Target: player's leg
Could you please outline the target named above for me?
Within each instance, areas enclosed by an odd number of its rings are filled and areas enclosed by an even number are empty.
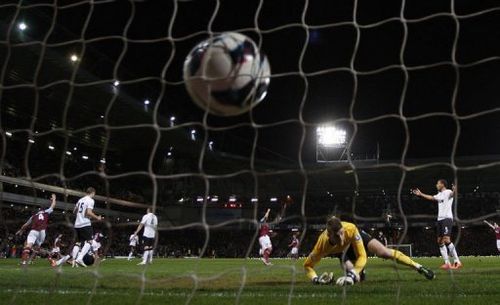
[[[60,266],[70,259],[71,256],[70,255],[66,255],[64,256],[63,256],[58,260],[55,262],[55,266]]]
[[[32,252],[33,246],[37,240],[39,231],[31,230],[28,235],[22,252],[21,259],[21,264],[25,266],[28,262],[30,258]]]
[[[500,252],[500,239],[497,239],[496,242],[498,251]]]
[[[268,235],[264,235],[259,238],[259,242],[261,247],[261,252],[260,250],[261,255],[261,259],[265,265],[271,265],[269,259],[272,252],[272,245],[270,239]]]
[[[148,238],[148,243],[149,249],[147,257],[147,261],[145,261],[149,264],[152,264],[153,256],[154,252],[155,238]]]
[[[462,267],[462,265],[458,256],[455,245],[452,243],[451,238],[451,234],[453,225],[453,221],[450,219],[445,219],[441,222],[443,222],[443,232],[444,230],[442,241],[445,245],[453,261],[452,268],[454,269],[458,269]]]
[[[84,243],[84,239],[81,233],[79,228],[75,228],[75,237],[76,241],[73,247],[71,252],[71,256],[72,262],[71,261],[72,267],[76,267],[76,260],[81,249],[82,243],[83,241]]]
[[[447,248],[451,257],[452,257],[453,261],[452,268],[454,269],[458,269],[462,267],[462,264],[459,258],[455,247],[451,240],[450,236],[445,236],[444,238],[443,236],[443,241]]]
[[[85,241],[77,257],[76,262],[78,264],[84,267],[86,267],[86,265],[83,260],[83,259],[87,254],[90,250],[92,246],[93,236],[93,231],[91,226],[86,226],[88,227],[79,228],[79,229],[81,236]]]
[[[452,267],[451,266],[448,254],[448,250],[445,244],[444,243],[443,238],[445,235],[445,228],[442,221],[438,221],[437,224],[436,231],[437,229],[437,242],[439,247],[440,253],[444,261],[444,264],[439,268],[446,270],[450,269]]]
[[[377,257],[385,259],[390,259],[395,261],[400,264],[407,266],[417,271],[422,274],[428,279],[434,279],[434,273],[420,264],[416,262],[406,255],[400,251],[394,249],[390,249],[384,246],[381,242],[376,239],[371,239],[367,244],[368,251],[376,255]]]
[[[131,260],[133,255],[135,251],[135,247],[131,246],[130,245],[130,250],[127,260],[129,261]]]
[[[145,237],[143,237],[143,252],[142,261],[137,265],[143,265],[147,264],[150,260],[150,254],[152,257],[152,245],[151,241],[152,239]]]

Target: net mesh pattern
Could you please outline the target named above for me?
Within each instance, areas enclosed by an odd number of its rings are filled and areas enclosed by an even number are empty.
[[[308,198],[311,176],[339,170],[353,179],[351,207],[354,218],[360,222],[374,219],[359,213],[357,195],[363,190],[359,176],[359,164],[350,152],[360,127],[386,120],[397,120],[403,129],[404,139],[397,161],[364,164],[362,170],[382,171],[386,169],[396,169],[400,174],[393,208],[401,217],[402,232],[397,242],[403,242],[409,225],[402,198],[407,192],[406,175],[437,167],[449,168],[456,185],[460,172],[470,172],[497,167],[500,162],[494,161],[468,165],[458,165],[455,160],[464,123],[500,113],[500,105],[468,113],[460,113],[457,109],[463,70],[492,66],[498,63],[500,56],[493,55],[465,58],[459,57],[461,35],[464,25],[496,16],[500,11],[500,7],[496,5],[472,11],[458,11],[456,6],[464,1],[451,0],[446,10],[410,17],[407,13],[409,2],[404,0],[399,3],[399,14],[367,23],[361,22],[358,6],[365,2],[353,0],[351,20],[317,24],[311,21],[310,8],[316,2],[306,0],[294,5],[300,9],[299,19],[295,22],[263,28],[261,14],[267,1],[261,0],[255,3],[252,27],[224,29],[253,35],[258,46],[264,48],[264,37],[290,30],[300,31],[304,35],[293,61],[298,64],[293,72],[273,68],[273,56],[268,56],[273,69],[270,92],[274,82],[291,77],[299,78],[302,86],[297,117],[269,122],[256,120],[253,109],[246,121],[233,121],[229,124],[213,125],[208,112],[199,120],[182,122],[168,126],[161,122],[161,106],[167,98],[172,87],[184,87],[184,80],[170,76],[172,69],[185,54],[179,54],[177,46],[222,32],[214,24],[227,1],[213,0],[212,10],[203,12],[206,18],[200,21],[205,29],[176,36],[176,28],[189,17],[184,7],[197,1],[171,1],[168,19],[159,25],[164,30],[162,36],[140,39],[130,33],[143,1],[125,1],[128,11],[120,33],[103,36],[89,34],[95,12],[102,6],[112,4],[115,0],[71,2],[7,2],[0,5],[0,11],[9,16],[5,33],[0,40],[1,49],[0,99],[12,91],[29,92],[33,102],[33,111],[28,128],[7,129],[2,125],[2,168],[8,148],[9,133],[14,136],[23,135],[35,141],[26,146],[24,153],[25,180],[40,181],[53,177],[63,182],[63,187],[71,188],[65,183],[85,177],[99,177],[107,187],[110,180],[141,176],[147,178],[152,187],[151,204],[155,210],[162,204],[159,200],[159,183],[192,177],[202,179],[204,187],[203,202],[200,222],[176,226],[160,227],[159,233],[186,228],[202,228],[205,232],[201,255],[206,255],[212,233],[211,229],[240,222],[248,222],[257,225],[260,211],[256,206],[253,219],[234,220],[213,224],[207,220],[207,197],[213,194],[211,186],[214,181],[248,175],[252,177],[253,185],[246,191],[259,197],[259,185],[264,177],[293,175],[300,177],[300,195],[295,204],[300,205],[300,215],[284,215],[299,219],[307,225]],[[96,130],[103,130],[105,135],[100,160],[106,157],[111,134],[118,131],[152,129],[154,134],[146,170],[137,170],[114,174],[91,170],[69,177],[65,176],[64,162],[68,155],[62,154],[60,168],[42,176],[31,176],[30,171],[29,156],[37,140],[54,134],[65,135],[62,151],[71,151],[70,136],[77,136]],[[340,169],[328,167],[309,167],[303,155],[309,131],[322,124],[306,119],[304,112],[310,97],[316,95],[310,79],[345,73],[351,78],[351,95],[347,115],[334,119],[330,123],[346,123],[351,129],[347,145],[346,165]],[[148,83],[155,84],[156,93],[148,110],[152,118],[151,122],[114,125],[109,121],[119,102],[120,91],[114,91],[103,105],[101,122],[70,129],[72,103],[78,91],[111,84],[120,79],[120,86]],[[440,68],[449,68],[453,75],[452,93],[450,97],[451,111],[426,112],[410,116],[404,110],[412,73],[432,72]],[[449,158],[444,161],[438,159],[416,165],[407,163],[407,155],[411,141],[409,124],[432,119],[451,119],[455,128]],[[197,170],[177,173],[159,173],[154,167],[154,159],[164,133],[187,128],[198,128],[202,135]],[[249,153],[249,166],[232,172],[219,174],[207,173],[205,162],[211,133],[248,128],[254,130]],[[399,71],[401,84],[396,112],[361,118],[356,116],[360,78],[373,76]],[[297,154],[293,168],[262,170],[257,166],[259,139],[267,129],[292,125],[297,127]],[[449,59],[429,62],[407,61],[407,55],[411,29],[417,29],[435,21],[449,22]],[[308,51],[319,32],[346,28],[354,33],[347,65],[312,69]],[[364,69],[357,64],[361,46],[368,31],[384,31],[386,26],[396,26],[400,32],[397,62]],[[163,45],[167,50],[156,75],[132,76],[124,80],[119,73],[128,51],[136,45]],[[85,59],[90,45],[118,40],[121,46],[112,60],[113,68],[109,78],[85,80],[79,76],[81,59]],[[36,131],[41,92],[63,85],[68,88],[64,98],[60,124],[48,130]],[[46,82],[47,76],[41,77],[47,51],[59,48],[75,50],[77,58],[66,76]],[[37,39],[24,41],[17,38],[18,24],[25,11],[42,10],[49,16],[44,33]],[[18,50],[39,48],[39,55],[35,60],[31,82],[10,82],[14,58]],[[86,11],[74,38],[55,41],[50,37],[56,30],[60,15],[72,9],[82,9]],[[197,273],[202,271],[194,261],[193,273],[180,275],[193,283],[191,293],[185,295],[185,304],[190,304],[200,292],[198,288],[204,283],[222,278],[232,270],[208,277]],[[136,304],[142,304],[148,285],[153,279],[149,279],[147,267],[130,278],[141,282]],[[303,277],[301,268],[290,266],[290,287],[286,303],[292,304],[296,282]],[[93,277],[87,303],[92,305],[99,292],[100,268],[96,267],[91,273]],[[237,305],[246,288],[247,267],[241,265],[239,281],[240,285],[234,296]],[[482,215],[468,219],[456,219],[460,225],[479,221],[492,215]],[[256,230],[245,256],[252,256],[257,238]],[[21,288],[8,303],[14,304],[23,295]],[[399,296],[402,282],[396,285],[395,303],[400,305]],[[59,277],[55,279],[55,291],[60,277],[64,277],[64,269],[59,269]],[[345,41],[331,41],[345,49]],[[343,289],[344,303],[349,297],[349,292]],[[70,227],[72,220],[68,217],[65,223]],[[119,209],[108,204],[107,210]],[[321,57],[316,61],[321,67]],[[455,214],[459,204],[454,204]],[[110,227],[117,225],[109,222]]]

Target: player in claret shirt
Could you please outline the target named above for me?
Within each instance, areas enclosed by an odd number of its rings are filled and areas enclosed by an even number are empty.
[[[26,265],[31,255],[35,253],[39,250],[41,245],[44,243],[46,234],[45,230],[47,229],[49,217],[56,205],[56,195],[52,193],[50,200],[51,203],[49,208],[44,210],[39,211],[30,217],[26,223],[24,224],[16,234],[19,235],[23,233],[30,226],[30,231],[27,237],[23,250],[21,260],[21,265]]]
[[[270,213],[270,209],[268,209],[265,214],[263,218],[260,221],[259,237],[259,241],[260,247],[259,254],[261,257],[261,259],[265,265],[272,265],[272,264],[269,260],[270,255],[272,251],[272,244],[269,235],[270,228],[267,222]]]
[[[292,238],[291,243],[287,246],[290,248],[291,248],[289,255],[292,259],[298,259],[299,255],[299,245],[300,243],[298,237],[298,232],[295,232],[292,236]]]
[[[498,251],[500,252],[500,226],[496,223],[494,223],[492,224],[485,220],[484,219],[484,223],[486,223],[490,228],[494,230],[496,237],[496,243]]]

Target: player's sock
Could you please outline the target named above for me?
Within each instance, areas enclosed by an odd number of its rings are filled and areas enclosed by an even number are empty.
[[[29,259],[31,251],[31,248],[27,247],[26,246],[23,250],[21,258],[23,263],[25,263]]]
[[[133,254],[133,250],[132,252],[131,250],[128,256],[128,260],[131,260]]]
[[[143,253],[143,259],[142,261],[143,263],[147,263],[149,255],[149,250],[145,250]]]
[[[149,250],[148,258],[148,262],[151,263],[153,258],[153,250]]]
[[[82,261],[84,256],[87,254],[91,247],[91,244],[87,242],[85,244],[78,255],[77,260],[78,261]]]
[[[67,255],[63,257],[56,262],[56,266],[58,266],[64,264],[70,257],[70,255]]]
[[[75,245],[72,250],[71,258],[72,257],[74,259],[76,259],[80,250],[80,247],[77,245]]]
[[[440,251],[441,255],[443,258],[445,262],[445,264],[450,264],[448,253],[448,251],[447,247],[443,244],[444,245],[440,245]]]
[[[265,249],[263,255],[263,257],[266,263],[270,262],[269,261],[270,251],[269,249]]]
[[[397,250],[391,250],[392,258],[397,262],[400,264],[408,266],[413,268],[418,269],[422,266],[421,265],[412,260],[412,259],[401,252]]]
[[[448,249],[450,254],[452,257],[455,263],[460,263],[460,259],[459,258],[455,247],[453,243],[449,243],[447,246]]]

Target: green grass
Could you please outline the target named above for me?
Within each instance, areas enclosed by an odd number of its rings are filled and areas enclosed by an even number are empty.
[[[437,278],[430,282],[417,273],[402,267],[395,268],[392,262],[370,258],[367,267],[367,281],[345,289],[333,286],[313,286],[305,277],[302,270],[302,261],[273,260],[274,266],[267,267],[257,260],[227,259],[156,259],[153,265],[146,267],[136,266],[137,260],[130,262],[110,259],[105,261],[98,267],[72,269],[67,265],[61,270],[53,269],[42,259],[24,269],[18,265],[19,260],[0,260],[0,304],[35,305],[66,305],[91,304],[114,305],[143,304],[201,304],[215,305],[236,304],[248,305],[299,304],[385,304],[440,304],[478,304],[485,305],[500,304],[500,257],[463,258],[464,269],[453,272],[438,271],[441,260],[436,258],[425,258],[418,261],[436,270]],[[317,268],[318,272],[329,271],[339,274],[338,260],[326,259]]]

